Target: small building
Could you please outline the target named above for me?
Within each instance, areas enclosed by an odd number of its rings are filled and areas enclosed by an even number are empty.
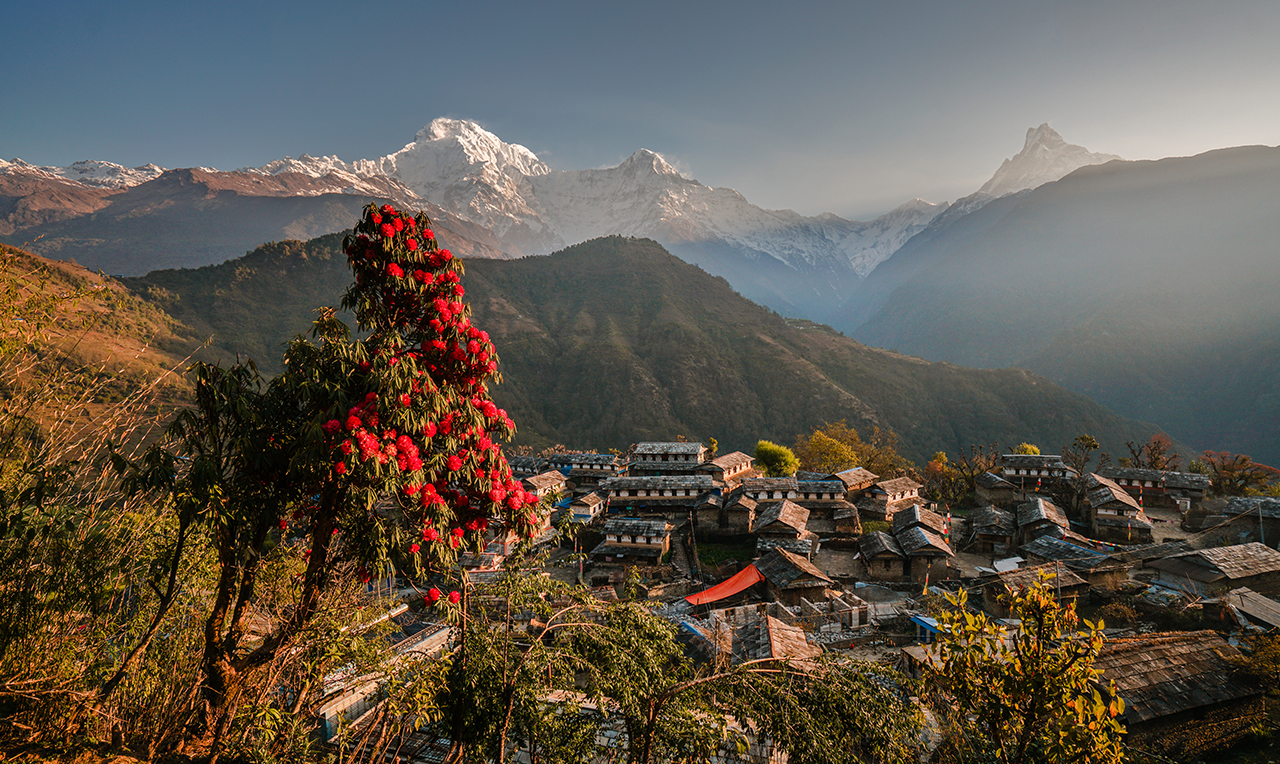
[[[992,472],[985,472],[975,478],[975,494],[979,500],[991,505],[1002,506],[1010,506],[1022,499],[1024,495],[1019,486]]]
[[[646,442],[637,444],[628,466],[628,474],[632,476],[676,475],[692,475],[697,471],[699,466],[705,462],[708,451],[707,447],[700,443],[676,442]]]
[[[999,458],[999,474],[1003,479],[1016,486],[1023,492],[1045,490],[1055,485],[1075,478],[1078,474],[1063,462],[1060,455],[1043,455],[1001,454]]]
[[[550,464],[544,457],[528,456],[511,454],[506,456],[507,463],[511,470],[513,477],[520,479],[543,473],[550,468]]]
[[[755,660],[774,659],[802,660],[814,658],[822,653],[822,648],[808,642],[805,632],[800,626],[792,625],[767,614],[758,618],[746,620],[734,628],[726,629],[731,636],[729,651],[733,665]]]
[[[592,492],[576,497],[568,504],[567,513],[570,520],[577,523],[588,524],[604,513],[607,506],[607,499],[598,492]]]
[[[1042,573],[1047,575],[1046,586],[1053,592],[1059,605],[1065,607],[1074,607],[1077,599],[1088,592],[1089,584],[1069,567],[1058,563],[1046,563],[1000,572],[983,584],[983,610],[999,619],[1011,617],[1007,596],[1026,589],[1040,581]]]
[[[907,477],[877,482],[868,490],[864,499],[857,504],[864,519],[875,521],[891,521],[896,512],[914,505],[920,503],[919,490],[922,485]]]
[[[549,497],[559,497],[567,490],[567,481],[563,473],[558,470],[552,469],[539,474],[523,478],[522,482],[526,490],[541,499]]]
[[[871,579],[886,580],[898,580],[908,576],[907,556],[892,535],[883,531],[875,531],[861,535],[858,540],[859,550],[868,575]]]
[[[779,501],[773,501],[759,504],[751,532],[760,535],[788,538],[799,538],[806,535],[806,526],[810,511],[786,499]]]
[[[1060,563],[1071,570],[1092,586],[1104,589],[1115,589],[1128,580],[1128,564],[1100,551],[1067,540],[1045,535],[1021,547],[1021,552],[1029,562],[1040,564]]]
[[[1063,512],[1051,501],[1043,496],[1033,495],[1028,501],[1018,506],[1015,517],[1017,524],[1016,541],[1019,545],[1023,545],[1041,536],[1050,535],[1061,538],[1069,528],[1069,523]]]
[[[1246,587],[1267,597],[1280,596],[1280,552],[1255,542],[1245,544],[1198,550],[1151,561],[1146,566],[1157,571],[1154,581],[1169,588],[1178,589],[1200,597],[1217,597],[1235,588]]]
[[[814,602],[826,601],[825,591],[835,583],[808,560],[778,547],[752,564],[763,577],[769,598],[791,607],[798,606],[802,598]]]
[[[1280,498],[1259,496],[1255,497],[1227,497],[1208,499],[1191,509],[1183,519],[1182,527],[1186,530],[1197,531],[1219,528],[1236,533],[1243,533],[1264,543],[1269,539],[1273,545],[1280,539]]]
[[[946,519],[937,513],[921,507],[918,503],[895,513],[892,520],[892,530],[895,535],[910,527],[921,527],[943,537],[950,535]]]
[[[834,474],[832,477],[841,481],[845,487],[846,499],[852,501],[857,499],[861,494],[869,489],[879,480],[879,476],[860,466]]]
[[[1102,672],[1098,686],[1104,694],[1112,681],[1125,706],[1122,720],[1127,732],[1126,744],[1181,761],[1201,758],[1206,754],[1233,745],[1264,719],[1263,697],[1267,688],[1237,671],[1233,663],[1241,654],[1214,631],[1152,633],[1136,637],[1107,640],[1093,666]]]
[[[722,484],[729,488],[735,487],[740,484],[743,478],[754,476],[756,472],[754,468],[754,458],[740,451],[734,451],[706,462],[698,467],[698,471],[710,474],[715,482]]]
[[[1012,548],[1016,530],[1016,520],[1013,512],[992,506],[984,506],[970,513],[968,517],[969,527],[969,538],[968,543],[972,550],[979,553],[995,555],[1006,555]]]
[[[728,494],[723,503],[722,520],[719,525],[723,531],[730,534],[748,534],[755,523],[758,504],[754,499],[746,495],[740,488]]]
[[[955,555],[947,541],[940,535],[920,525],[913,525],[894,533],[894,537],[907,559],[908,573],[912,580],[923,582],[931,580],[938,581],[953,577],[956,573],[950,562]]]
[[[1100,471],[1100,475],[1113,481],[1137,500],[1144,507],[1159,507],[1178,511],[1184,514],[1198,506],[1203,501],[1212,481],[1207,475],[1183,472],[1109,466]]]
[[[1247,623],[1267,631],[1280,630],[1280,602],[1257,593],[1245,586],[1232,590],[1222,597],[1221,604],[1224,609],[1231,608]]]
[[[1112,480],[1095,474],[1088,474],[1085,502],[1088,511],[1094,538],[1120,544],[1148,544],[1153,542],[1153,526],[1137,500]]]
[[[845,502],[834,510],[832,515],[835,536],[857,536],[862,534],[862,527],[858,508],[852,504]]]
[[[671,525],[664,520],[651,520],[636,518],[621,518],[613,517],[606,520],[603,531],[606,538],[589,553],[590,559],[596,563],[628,566],[639,565],[659,565],[662,557],[670,550]]]

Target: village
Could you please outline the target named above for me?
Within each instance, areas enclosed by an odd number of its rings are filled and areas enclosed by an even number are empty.
[[[689,654],[704,661],[802,660],[831,651],[883,664],[914,678],[924,676],[939,635],[937,607],[954,607],[954,593],[966,591],[967,605],[1015,629],[1006,597],[1038,580],[1047,581],[1058,603],[1104,624],[1105,645],[1096,662],[1099,688],[1114,684],[1123,702],[1127,745],[1183,759],[1230,748],[1264,718],[1266,686],[1238,669],[1252,636],[1280,630],[1280,552],[1266,544],[1280,542],[1280,499],[1263,497],[1211,498],[1204,474],[1108,466],[1095,473],[1078,474],[1057,455],[1003,453],[974,483],[979,508],[955,515],[920,494],[924,486],[909,477],[884,479],[864,468],[765,478],[751,454],[718,454],[699,442],[638,443],[627,453],[554,453],[507,457],[525,489],[552,504],[541,538],[554,561],[545,573],[590,587],[599,599],[638,598],[675,626]],[[359,721],[377,699],[348,686],[320,711],[327,734]],[[461,558],[473,580],[493,574],[518,545],[516,536],[495,534],[483,552]],[[407,637],[397,650],[444,650],[449,628],[443,624]],[[1054,502],[1066,492],[1080,498],[1074,512]],[[556,524],[573,527],[572,540],[557,542]],[[781,761],[757,750],[742,761]],[[393,593],[398,583],[388,578],[384,592]]]

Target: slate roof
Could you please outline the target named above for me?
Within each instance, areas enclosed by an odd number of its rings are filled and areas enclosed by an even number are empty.
[[[1167,489],[1174,489],[1204,491],[1210,487],[1211,481],[1208,476],[1194,473],[1108,466],[1098,474],[1114,480],[1122,479],[1129,480],[1151,481],[1157,486],[1161,486]]]
[[[571,501],[571,505],[584,505],[593,508],[598,506],[604,503],[606,499],[602,495],[597,492],[592,492],[575,498]]]
[[[847,519],[858,515],[858,510],[856,506],[847,501],[838,501],[828,505],[834,509],[832,516],[832,520],[838,520]]]
[[[754,457],[748,455],[740,451],[734,451],[709,461],[705,464],[713,465],[724,470],[731,470],[745,466],[749,467],[754,461]]]
[[[645,557],[659,559],[663,553],[660,546],[631,546],[608,542],[602,542],[590,551],[590,556],[599,555]]]
[[[916,555],[925,556],[954,556],[954,552],[942,536],[925,529],[920,526],[913,526],[894,533],[894,537],[903,551],[908,556]]]
[[[1242,587],[1232,590],[1222,597],[1222,602],[1234,606],[1251,619],[1263,622],[1270,628],[1280,628],[1280,602],[1264,596],[1246,587]]]
[[[754,493],[762,491],[784,491],[796,491],[798,487],[798,482],[795,477],[783,477],[779,478],[755,478],[743,479],[742,488],[746,493]]]
[[[995,474],[990,472],[985,472],[975,478],[975,484],[980,487],[990,490],[1003,488],[1008,489],[1016,488],[1014,484]]]
[[[649,520],[638,518],[612,517],[606,520],[602,532],[607,534],[637,536],[660,537],[668,535],[670,530],[670,526],[665,519]]]
[[[797,486],[800,493],[828,493],[835,494],[838,498],[843,498],[846,491],[845,484],[838,480],[803,480],[797,479]]]
[[[551,489],[559,486],[563,486],[565,482],[565,476],[557,470],[551,470],[522,479],[537,490]]]
[[[902,558],[906,556],[901,547],[893,536],[883,531],[876,531],[864,534],[858,538],[859,548],[864,558],[872,558],[887,552]]]
[[[752,564],[772,584],[780,589],[795,588],[805,588],[824,583],[828,585],[833,583],[831,579],[805,558],[782,549],[776,548]]]
[[[1018,527],[1022,527],[1041,522],[1047,521],[1064,528],[1069,528],[1069,523],[1061,510],[1049,500],[1043,497],[1037,496],[1029,501],[1018,506],[1016,512],[1016,519]]]
[[[945,519],[940,515],[917,504],[912,505],[893,514],[892,529],[895,534],[913,525],[918,525],[942,535],[945,525]]]
[[[1077,571],[1087,573],[1119,567],[1121,566],[1109,555],[1074,544],[1064,540],[1048,536],[1043,536],[1022,546],[1021,550],[1024,555],[1032,556],[1049,561],[1058,561]]]
[[[733,650],[734,658],[743,661],[762,659],[799,659],[815,657],[823,652],[820,647],[809,644],[803,630],[799,627],[790,625],[766,614],[762,619],[752,619],[734,629]]]
[[[877,482],[875,486],[887,494],[907,493],[913,490],[917,490],[923,486],[912,479],[908,477],[903,477]]]
[[[1068,470],[1060,455],[1043,454],[1039,455],[1011,454],[1000,454],[1000,464],[1002,468],[1045,470]]]
[[[1123,488],[1110,479],[1092,473],[1088,476],[1087,493],[1087,501],[1092,507],[1097,507],[1112,503],[1121,503],[1135,511],[1140,512],[1143,507]]]
[[[844,483],[847,489],[857,485],[863,485],[869,483],[873,483],[879,479],[879,476],[860,466],[834,474],[834,477]]]
[[[692,455],[696,456],[706,448],[701,442],[647,442],[637,444],[634,454],[652,455],[671,454]]]
[[[775,548],[780,548],[810,560],[815,553],[815,548],[819,543],[817,539],[807,538],[792,538],[761,536],[757,538],[756,555],[763,555]]]
[[[707,491],[712,489],[714,485],[711,477],[707,475],[665,475],[663,476],[620,476],[605,479],[599,483],[599,488],[606,491],[611,490],[640,490],[691,489],[699,491]]]
[[[1212,508],[1213,512],[1224,515],[1249,515],[1260,516],[1273,519],[1280,517],[1280,498],[1268,497],[1231,497],[1229,498],[1217,499],[1205,505],[1206,510]]]
[[[752,528],[753,533],[759,532],[764,528],[774,523],[779,523],[793,530],[797,533],[802,533],[806,528],[810,511],[788,500],[761,503]]]
[[[971,512],[968,517],[970,528],[973,533],[981,533],[991,535],[1007,535],[1012,536],[1016,529],[1014,514],[1009,511],[999,509],[993,506],[986,506]]]
[[[610,453],[570,453],[568,454],[554,454],[546,457],[546,462],[563,467],[570,466],[575,463],[604,467],[621,465],[619,457]]]
[[[1122,563],[1139,563],[1167,557],[1185,552],[1192,551],[1191,544],[1185,540],[1177,540],[1154,544],[1135,545],[1111,552],[1110,556],[1115,560]]]
[[[507,455],[506,457],[508,464],[514,473],[518,476],[524,476],[538,474],[545,471],[548,465],[548,461],[540,457],[513,455]]]
[[[1151,562],[1150,567],[1190,576],[1197,580],[1206,581],[1231,580],[1280,571],[1280,553],[1258,542],[1252,542],[1246,544],[1204,549],[1172,556],[1164,559]]]
[[[1239,656],[1239,652],[1214,631],[1148,634],[1138,637],[1108,640],[1093,667],[1102,671],[1102,683],[1114,680],[1119,695],[1125,702],[1124,721],[1129,724],[1148,721],[1190,710],[1205,708],[1245,698],[1259,696],[1266,691],[1261,685],[1238,674],[1229,659]]]
[[[758,504],[756,500],[748,496],[738,495],[725,502],[725,506],[726,510],[750,511],[757,509]]]
[[[1047,585],[1051,587],[1064,587],[1083,586],[1088,584],[1067,565],[1049,562],[1038,565],[1022,567],[997,574],[997,578],[1008,587],[1011,591],[1030,586],[1038,581],[1041,572],[1045,572],[1053,576],[1047,580]]]

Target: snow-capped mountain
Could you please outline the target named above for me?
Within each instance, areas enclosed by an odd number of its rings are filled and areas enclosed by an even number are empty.
[[[997,197],[1037,187],[1046,183],[1056,181],[1083,166],[1099,164],[1122,158],[1116,155],[1093,153],[1080,146],[1068,143],[1046,123],[1028,130],[1023,149],[1016,155],[1004,161],[990,180],[980,188],[978,192]]]
[[[12,162],[0,160],[0,174],[20,173],[74,181],[89,187],[112,189],[128,188],[153,179],[163,173],[165,169],[153,164],[148,164],[134,168],[129,168],[110,162],[95,160],[86,160],[78,161],[66,167],[37,166],[15,158]]]

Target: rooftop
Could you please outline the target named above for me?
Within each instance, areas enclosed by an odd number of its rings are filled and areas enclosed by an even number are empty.
[[[1016,515],[1017,525],[1021,527],[1032,524],[1047,521],[1064,528],[1069,527],[1069,523],[1061,510],[1049,500],[1040,496],[1035,496],[1029,501],[1017,507]]]
[[[798,532],[804,532],[810,514],[809,510],[788,500],[765,502],[760,504],[752,529],[753,533],[758,532],[763,528],[774,523],[779,523]]]
[[[986,506],[971,512],[968,517],[970,527],[974,533],[1003,534],[1012,535],[1015,530],[1015,520],[1012,512],[1000,509],[993,506]]]
[[[864,558],[872,558],[887,552],[899,557],[906,556],[893,536],[883,531],[876,531],[864,534],[858,538],[859,549]]]
[[[1205,572],[1213,574],[1210,580],[1221,578],[1234,579],[1280,571],[1280,553],[1258,542],[1253,542],[1226,547],[1210,548],[1170,556],[1167,561],[1179,561],[1203,568]],[[1151,564],[1157,566],[1166,560],[1157,560]]]
[[[598,487],[602,490],[626,490],[691,489],[701,491],[707,491],[713,488],[712,478],[707,475],[664,475],[662,476],[622,476],[610,478],[601,481]]]
[[[1161,487],[1173,489],[1207,490],[1212,482],[1208,476],[1195,473],[1109,466],[1099,472],[1102,476],[1113,479],[1150,481]]]
[[[1263,694],[1266,689],[1239,675],[1230,661],[1240,653],[1214,631],[1160,633],[1108,641],[1094,664],[1101,671],[1103,682],[1114,681],[1119,695],[1125,702],[1124,718],[1128,725]]]
[[[1086,585],[1087,582],[1071,570],[1069,566],[1051,562],[1038,565],[1022,567],[996,574],[999,580],[1012,590],[1028,587],[1040,580],[1041,573],[1048,574],[1047,585],[1051,587],[1069,587]]]
[[[698,456],[707,448],[699,442],[646,442],[637,444],[634,453],[648,455],[675,454]]]
[[[833,583],[825,574],[805,558],[782,549],[776,548],[752,564],[772,584],[783,589],[790,588],[794,583],[798,586],[811,586],[822,583],[829,585]]]

